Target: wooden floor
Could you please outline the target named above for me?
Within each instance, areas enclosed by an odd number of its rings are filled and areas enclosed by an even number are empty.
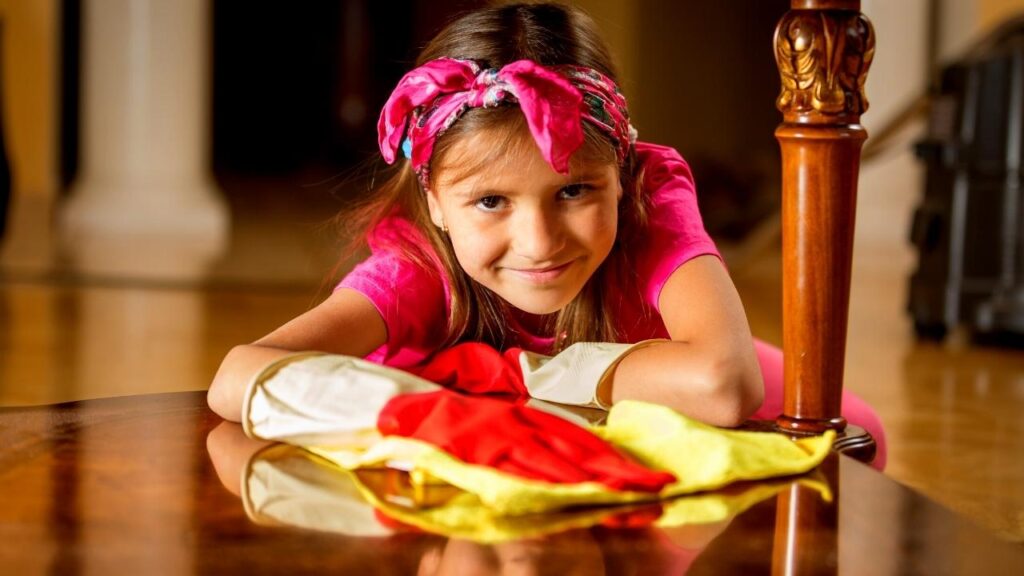
[[[329,184],[299,189],[294,181],[265,183],[225,182],[235,225],[226,251],[196,265],[171,257],[166,247],[147,255],[145,246],[131,246],[142,254],[135,261],[145,263],[135,273],[83,263],[51,227],[51,204],[20,199],[0,257],[0,405],[43,404],[75,399],[206,388],[223,354],[234,344],[253,340],[317,302],[335,258],[333,234],[322,226],[337,201],[326,198]],[[886,426],[890,450],[887,474],[962,513],[1005,538],[1024,542],[1024,352],[972,346],[958,333],[943,346],[916,343],[903,310],[913,255],[905,241],[909,215],[921,186],[908,153],[880,158],[862,171],[846,374],[847,386],[876,406]],[[756,335],[768,341],[781,342],[780,255],[776,236],[761,249],[734,252],[730,266]],[[317,181],[311,176],[299,185]]]

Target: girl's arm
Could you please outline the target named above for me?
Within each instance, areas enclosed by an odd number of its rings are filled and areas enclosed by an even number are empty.
[[[695,258],[682,265],[669,277],[660,294],[659,307],[671,340],[636,350],[624,358],[612,374],[610,396],[613,402],[629,399],[643,400],[668,406],[686,415],[711,424],[730,427],[739,425],[759,407],[763,399],[763,383],[750,329],[738,294],[722,263],[716,257],[707,255]]]
[[[387,338],[386,324],[376,308],[362,293],[349,289],[339,289],[322,303],[251,344],[240,345],[232,348],[224,358],[208,392],[208,404],[212,410],[225,419],[238,422],[241,416],[242,398],[249,381],[266,365],[279,358],[298,351],[312,350],[363,357],[384,344]]]

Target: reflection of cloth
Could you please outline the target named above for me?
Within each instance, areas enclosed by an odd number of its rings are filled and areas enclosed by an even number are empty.
[[[356,267],[339,283],[339,288],[351,288],[363,293],[379,310],[387,327],[388,342],[367,359],[403,368],[417,364],[436,351],[445,337],[444,329],[450,304],[450,288],[439,266],[436,254],[424,236],[406,218],[388,217],[371,232],[368,241],[372,255]],[[626,343],[669,337],[659,312],[658,301],[662,287],[672,272],[690,259],[703,254],[718,254],[716,247],[704,229],[698,208],[694,183],[688,164],[672,148],[646,143],[636,143],[637,160],[645,172],[645,189],[650,205],[648,225],[629,258],[636,270],[638,295],[626,293],[617,283],[608,286],[608,297],[617,311],[615,322]],[[554,340],[531,332],[514,316],[508,319],[518,334],[515,345],[530,351],[550,354]],[[435,265],[428,269],[410,261],[404,254],[409,247],[424,253]]]
[[[615,405],[609,413],[606,426],[592,430],[649,468],[671,472],[678,480],[657,494],[615,491],[594,482],[563,485],[525,480],[489,468],[463,463],[427,444],[389,436],[366,451],[341,448],[309,447],[313,451],[346,468],[377,467],[397,459],[409,463],[413,483],[447,483],[474,495],[481,505],[503,516],[546,512],[583,505],[636,503],[718,488],[735,481],[804,473],[818,465],[829,452],[835,434],[830,431],[822,436],[792,441],[779,434],[723,430],[691,420],[667,408],[630,400]]]
[[[242,497],[247,515],[258,523],[273,523],[358,536],[384,536],[393,532],[393,522],[382,522],[376,508],[386,517],[431,533],[490,543],[545,535],[599,524],[636,527],[650,525],[663,528],[716,523],[726,521],[789,486],[790,481],[759,482],[737,485],[728,489],[675,498],[652,510],[651,505],[604,507],[575,509],[538,516],[504,516],[482,505],[474,495],[443,486],[430,487],[425,494],[413,495],[409,478],[394,470],[376,469],[349,471],[295,447],[274,445],[256,454],[247,465],[242,477]],[[819,492],[826,501],[832,500],[827,484],[812,476],[796,480]]]

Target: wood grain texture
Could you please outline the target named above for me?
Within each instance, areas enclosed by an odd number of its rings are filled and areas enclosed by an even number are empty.
[[[864,134],[863,129],[852,127],[832,127],[785,124],[777,130],[783,157],[783,339],[786,391],[780,427],[799,432],[818,432],[827,428],[842,429],[846,424],[840,417],[840,400],[843,382],[858,167],[857,156]]]

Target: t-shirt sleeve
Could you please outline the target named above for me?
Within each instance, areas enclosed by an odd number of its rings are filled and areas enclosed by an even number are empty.
[[[387,330],[387,344],[367,356],[369,360],[395,367],[409,367],[420,363],[437,350],[445,339],[447,327],[447,292],[439,271],[430,270],[402,255],[399,251],[371,244],[372,254],[345,276],[335,289],[348,288],[360,292],[370,300],[382,316]]]
[[[638,160],[644,168],[644,190],[649,196],[648,228],[645,233],[638,252],[635,263],[641,289],[647,304],[660,313],[658,302],[661,290],[673,272],[686,262],[700,255],[710,254],[720,258],[717,248],[705,229],[699,212],[694,180],[687,162],[672,148],[646,143],[637,143],[636,147]]]

